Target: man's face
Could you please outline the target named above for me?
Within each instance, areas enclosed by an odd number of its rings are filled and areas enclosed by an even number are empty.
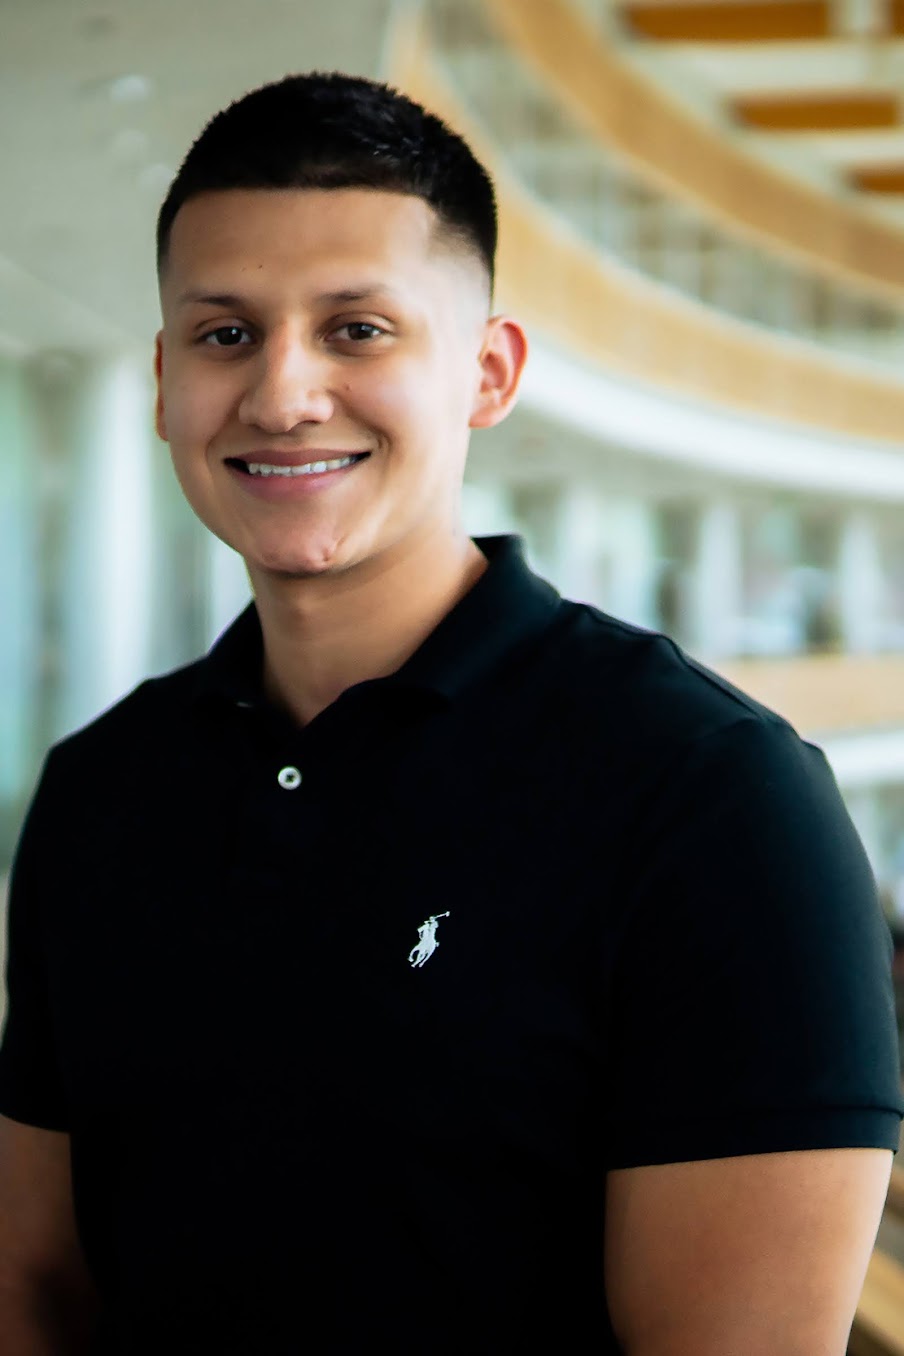
[[[200,520],[245,558],[251,572],[309,575],[343,570],[398,546],[456,528],[470,424],[480,422],[491,332],[479,263],[437,238],[434,211],[420,198],[381,191],[345,190],[221,191],[187,201],[175,218],[161,286],[163,328],[158,338],[158,431],[168,442],[181,487]],[[365,455],[350,466],[327,473],[297,474],[299,466]]]

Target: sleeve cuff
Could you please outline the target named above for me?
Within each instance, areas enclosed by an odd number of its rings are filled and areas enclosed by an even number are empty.
[[[832,1108],[753,1113],[742,1120],[736,1116],[719,1118],[709,1117],[683,1121],[609,1125],[606,1161],[609,1169],[796,1150],[839,1148],[882,1148],[897,1152],[901,1136],[901,1115],[897,1110],[871,1107],[867,1108]]]

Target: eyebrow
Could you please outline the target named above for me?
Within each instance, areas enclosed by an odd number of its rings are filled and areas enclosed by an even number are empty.
[[[359,303],[377,297],[398,298],[399,294],[392,288],[381,284],[365,285],[357,287],[326,292],[318,295],[313,300],[316,305]],[[208,293],[201,290],[190,289],[178,295],[177,305],[196,304],[204,304],[226,309],[238,309],[247,304],[247,299],[232,293]]]

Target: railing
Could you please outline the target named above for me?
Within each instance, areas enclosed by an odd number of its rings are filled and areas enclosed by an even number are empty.
[[[508,164],[535,196],[558,211],[596,251],[670,290],[759,329],[796,337],[824,348],[901,370],[904,353],[904,303],[838,280],[745,239],[717,216],[669,192],[629,159],[588,129],[494,27],[483,0],[427,0],[426,14],[433,45],[462,99],[506,153]]]

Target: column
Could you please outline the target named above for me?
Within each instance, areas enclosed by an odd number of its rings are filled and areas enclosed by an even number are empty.
[[[41,662],[40,609],[40,565],[38,545],[40,486],[22,361],[0,356],[0,446],[2,450],[2,488],[0,492],[0,577],[2,581],[3,604],[0,631],[0,877],[9,858],[24,798],[30,791],[40,752],[36,729],[35,689]]]
[[[173,469],[169,447],[154,436],[152,442],[153,597],[150,666],[153,672],[165,672],[194,660],[205,652],[214,637],[239,609],[226,616],[241,584],[243,604],[250,589],[243,575],[243,562],[229,560],[230,549],[218,542],[195,515],[184,496]],[[216,545],[222,554],[214,554]]]
[[[653,628],[656,624],[657,545],[655,515],[650,503],[632,496],[608,497],[603,490],[591,485],[570,485],[563,487],[556,503],[552,507],[552,546],[549,554],[550,578],[564,596],[592,604],[632,624]]]
[[[846,790],[842,787],[845,804],[869,859],[874,875],[882,879],[886,873],[886,864],[882,848],[881,813],[878,788],[874,787],[861,787]]]
[[[462,487],[462,519],[465,530],[470,537],[510,534],[518,531],[512,509],[508,488],[500,483],[484,483],[465,480]]]
[[[607,606],[609,592],[604,560],[607,542],[606,506],[601,492],[594,487],[585,485],[564,485],[553,507],[553,534],[551,540],[550,564],[555,574],[553,582],[564,596],[600,607]]]
[[[247,605],[251,599],[251,588],[243,557],[212,534],[208,536],[208,576],[209,584],[207,645],[211,645]]]
[[[147,674],[152,610],[151,467],[152,395],[146,360],[124,355],[67,354],[42,354],[31,363],[30,382],[40,431],[40,459],[51,488],[44,506],[42,533],[46,562],[44,611],[45,633],[53,661],[45,695],[45,739],[54,739],[82,724],[119,698]]]
[[[729,499],[716,499],[704,504],[700,514],[690,610],[692,646],[696,653],[707,659],[733,656],[737,651],[739,623],[742,614],[743,580],[741,541],[742,523],[737,505]]]
[[[657,626],[656,588],[658,575],[658,548],[655,511],[651,504],[639,498],[621,497],[609,501],[606,532],[606,549],[610,562],[610,583],[607,609],[620,618],[633,624],[653,629]]]
[[[850,511],[843,522],[839,550],[838,573],[838,593],[844,650],[853,653],[869,653],[881,648],[883,619],[884,585],[879,538],[876,524],[868,510],[858,507]]]

